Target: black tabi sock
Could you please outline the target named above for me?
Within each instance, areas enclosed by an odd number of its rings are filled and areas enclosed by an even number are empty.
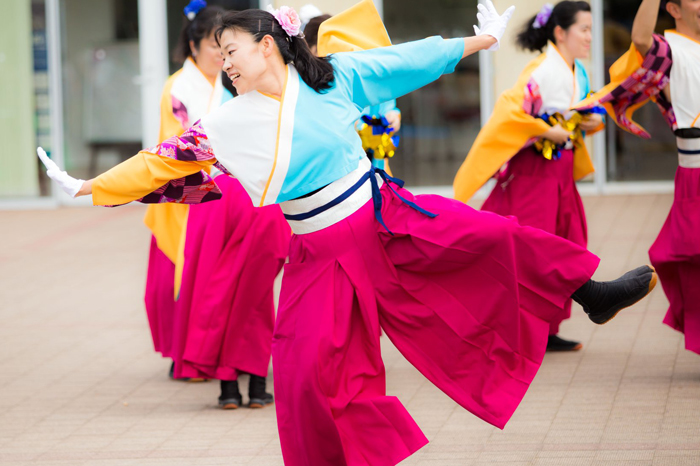
[[[614,281],[600,282],[590,279],[572,294],[572,299],[581,305],[592,321],[598,324],[606,323],[622,309],[635,303],[647,295],[655,283],[655,273],[649,266],[643,266],[626,273]]]

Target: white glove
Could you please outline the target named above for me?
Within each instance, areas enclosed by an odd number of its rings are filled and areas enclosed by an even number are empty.
[[[500,46],[500,41],[506,29],[508,21],[509,21],[516,6],[511,6],[505,11],[503,15],[499,15],[494,6],[491,0],[486,0],[485,4],[477,4],[478,11],[477,16],[480,26],[473,25],[476,35],[489,35],[495,38],[497,42],[487,50],[492,51],[498,50]]]
[[[82,187],[84,180],[76,179],[68,175],[65,171],[61,171],[54,161],[49,158],[44,150],[40,147],[37,148],[37,153],[47,170],[47,175],[53,180],[58,183],[61,188],[69,195],[74,198]]]

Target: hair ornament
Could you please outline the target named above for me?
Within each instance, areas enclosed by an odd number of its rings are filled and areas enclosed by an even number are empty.
[[[204,0],[191,0],[188,5],[183,9],[184,13],[188,20],[193,21],[197,15],[201,10],[207,6],[207,2]]]
[[[540,10],[536,16],[532,26],[535,29],[539,29],[545,26],[548,22],[551,16],[553,9],[553,5],[550,3],[546,3]]]
[[[290,38],[291,37],[301,36],[301,21],[299,16],[293,8],[286,6],[282,6],[278,9],[274,9],[268,5],[267,11],[273,15],[282,28]]]

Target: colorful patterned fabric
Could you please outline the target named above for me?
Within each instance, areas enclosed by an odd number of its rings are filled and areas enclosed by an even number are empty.
[[[157,190],[136,201],[144,203],[172,203],[195,204],[216,200],[222,197],[221,192],[210,175],[203,171],[181,178],[172,180]],[[206,135],[198,120],[193,126],[189,128],[180,136],[174,136],[155,147],[145,151],[149,153],[182,161],[199,161],[210,160],[215,157]],[[217,162],[215,166],[224,173],[229,174],[227,170]]]
[[[173,96],[171,96],[172,106],[172,111],[173,115],[179,122],[183,128],[187,128],[189,125],[188,114],[186,106],[179,100]]]
[[[619,126],[636,135],[646,138],[650,138],[649,133],[631,119],[634,111],[650,100],[654,101],[659,107],[668,124],[673,130],[677,129],[676,119],[671,105],[661,91],[668,85],[671,67],[673,63],[671,49],[667,41],[663,36],[655,34],[653,45],[639,67],[610,90],[606,89],[594,95],[592,99],[587,99],[582,106],[578,106],[578,110],[586,110],[602,104],[614,118]],[[611,69],[611,79],[615,82],[613,72],[615,65]],[[630,58],[623,56],[618,62]],[[627,53],[637,53],[635,48]]]
[[[533,116],[537,116],[542,106],[542,99],[540,91],[539,86],[535,80],[531,78],[528,82],[525,87],[523,106],[523,110],[528,114]]]

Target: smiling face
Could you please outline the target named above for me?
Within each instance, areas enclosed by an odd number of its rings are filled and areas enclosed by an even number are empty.
[[[190,47],[192,51],[192,55],[195,62],[202,72],[209,78],[216,78],[219,74],[224,63],[221,53],[221,51],[217,43],[213,31],[209,36],[201,40],[198,47],[195,47],[194,42],[190,41]]]
[[[566,30],[558,26],[554,30],[555,39],[555,43],[559,49],[567,50],[571,57],[575,59],[585,59],[589,57],[592,38],[592,14],[587,11],[579,11],[576,15],[576,21]]]
[[[263,76],[268,71],[268,60],[274,48],[274,40],[269,36],[263,37],[260,42],[256,42],[254,36],[244,31],[229,29],[222,32],[219,42],[224,59],[223,69],[231,80],[239,95],[257,90]]]
[[[681,0],[677,2],[668,1],[666,8],[669,13],[676,20],[676,27],[678,31],[695,39],[700,41],[700,0]]]

